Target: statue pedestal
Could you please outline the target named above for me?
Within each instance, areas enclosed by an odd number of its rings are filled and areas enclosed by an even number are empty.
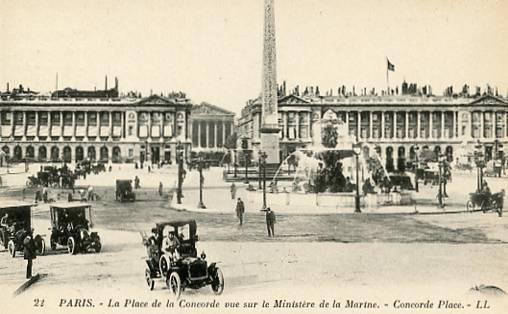
[[[279,134],[270,132],[271,133],[266,133],[262,132],[260,135],[261,145],[261,150],[267,154],[266,164],[280,164],[279,155]]]

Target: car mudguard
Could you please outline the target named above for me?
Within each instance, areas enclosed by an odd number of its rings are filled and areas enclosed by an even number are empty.
[[[212,274],[215,274],[217,267],[216,268],[216,263],[214,262],[215,263],[211,263],[208,267],[208,272],[209,276],[212,276]]]

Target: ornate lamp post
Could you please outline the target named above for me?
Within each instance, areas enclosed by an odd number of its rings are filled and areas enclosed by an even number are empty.
[[[184,149],[182,144],[179,141],[176,147],[177,152],[178,172],[178,176],[177,197],[177,204],[182,204],[182,200],[181,200],[183,196],[182,190],[182,186],[184,177],[183,158],[184,160],[183,151]]]
[[[258,188],[261,189],[262,189],[262,161],[261,154],[262,156],[262,151],[259,151],[258,162]]]
[[[439,209],[444,207],[443,200],[444,192],[443,194],[444,175],[445,160],[445,156],[441,153],[438,158],[439,179],[439,187],[437,199],[438,199],[438,205]]]
[[[263,191],[263,205],[262,209],[266,209],[267,208],[266,195],[266,160],[267,156],[266,152],[260,151],[259,154],[260,164],[260,168],[262,168],[262,175],[263,187],[262,185]]]
[[[356,184],[355,205],[355,213],[361,213],[360,204],[359,182],[359,156],[361,152],[362,148],[362,147],[361,143],[357,142],[358,143],[353,144],[353,152],[355,156],[356,166]]]
[[[245,170],[245,178],[244,183],[247,184],[249,183],[248,176],[248,168],[250,160],[250,151],[249,149],[245,149],[244,151],[243,149],[244,154]]]
[[[483,149],[483,145],[482,145],[479,140],[475,146],[474,156],[475,164],[477,168],[477,192],[481,191],[483,179],[483,168],[485,167],[485,163]]]
[[[199,157],[199,162],[198,167],[200,182],[199,189],[200,187],[199,196],[199,202],[197,207],[201,209],[206,209],[206,207],[203,202],[203,191],[204,177],[202,172],[203,168],[203,159],[201,155]]]

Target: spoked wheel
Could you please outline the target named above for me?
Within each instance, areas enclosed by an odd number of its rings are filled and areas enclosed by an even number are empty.
[[[95,245],[94,249],[96,253],[100,253],[102,246],[100,242],[97,242]]]
[[[44,256],[46,251],[45,239],[40,238],[38,242],[37,240],[36,246],[37,244],[36,254],[40,256]]]
[[[212,282],[211,287],[214,294],[218,295],[222,294],[222,293],[224,289],[224,279],[223,274],[220,268],[216,268],[216,271],[213,277],[212,278]]]
[[[145,279],[147,284],[150,291],[154,289],[155,283],[155,281],[151,278],[151,274],[150,269],[147,268],[145,271]]]
[[[180,277],[177,272],[172,272],[168,279],[166,281],[167,286],[170,291],[170,292],[177,300],[180,296],[182,290],[181,285],[181,281]]]
[[[69,237],[67,242],[68,252],[68,253],[72,255],[76,254],[76,245],[75,241],[73,237]]]
[[[468,200],[466,204],[466,209],[468,212],[472,212],[474,209],[474,205],[472,201],[470,200]]]
[[[14,259],[16,252],[16,250],[15,245],[13,240],[9,240],[8,245],[8,251],[12,258],[13,257]]]
[[[167,256],[166,255],[162,255],[159,260],[159,267],[160,273],[162,277],[166,276],[169,268],[170,262]]]

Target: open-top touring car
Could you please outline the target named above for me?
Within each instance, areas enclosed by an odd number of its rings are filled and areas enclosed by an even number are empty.
[[[177,299],[185,288],[198,289],[210,285],[213,292],[218,295],[222,293],[224,288],[224,280],[222,272],[215,262],[208,264],[204,251],[198,257],[196,246],[198,240],[197,229],[197,225],[195,220],[180,220],[161,223],[156,224],[155,228],[152,229],[152,234],[149,238],[143,233],[143,243],[147,246],[148,258],[146,261],[147,267],[145,271],[145,280],[150,290],[154,289],[156,278],[162,278],[171,292]],[[164,244],[168,241],[165,235],[165,231],[168,236],[172,234],[176,237],[178,245],[175,252],[168,251]]]

